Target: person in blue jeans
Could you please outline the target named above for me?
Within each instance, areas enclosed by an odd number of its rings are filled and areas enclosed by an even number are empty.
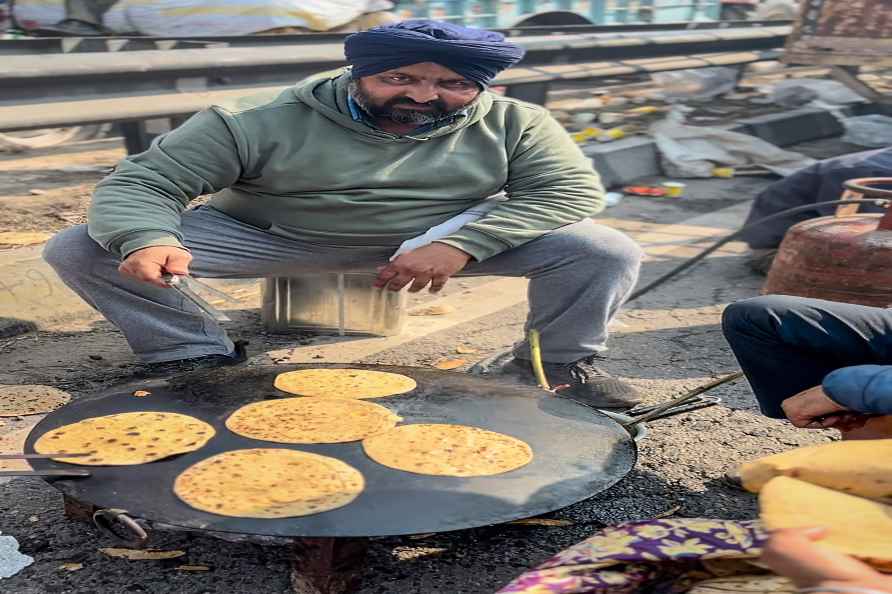
[[[865,151],[819,161],[792,174],[770,185],[755,198],[744,226],[791,208],[840,199],[844,190],[843,183],[851,178],[892,177],[892,147],[884,149]],[[800,222],[818,217],[832,215],[837,206],[816,206],[811,210],[793,214],[755,226],[743,233],[740,238],[751,247],[750,268],[761,274],[767,274],[779,246],[789,228]],[[884,208],[871,204],[863,204],[859,211],[867,213],[883,213]]]
[[[806,428],[838,428],[845,438],[866,439],[892,437],[892,310],[874,307],[789,296],[770,295],[740,301],[727,307],[722,318],[723,331],[766,416],[789,419],[795,426]]]

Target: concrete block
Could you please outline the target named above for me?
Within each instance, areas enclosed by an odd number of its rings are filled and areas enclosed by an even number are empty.
[[[861,103],[857,103],[843,108],[843,113],[848,116],[851,117],[867,115],[881,115],[892,116],[892,104]]]
[[[744,125],[747,129],[745,132],[778,146],[784,146],[841,135],[844,131],[843,126],[835,116],[828,111],[817,109],[799,109],[788,112],[738,120],[738,124]]]
[[[599,144],[592,143],[583,147],[584,154],[591,158],[595,169],[601,176],[605,188],[612,188],[628,184],[643,177],[662,175],[657,148],[653,140],[647,137],[631,137],[607,143]]]
[[[627,185],[642,178],[662,175],[659,153],[653,140],[646,136],[636,136],[608,143],[592,143],[582,147],[583,153],[591,159],[594,167],[599,173],[606,188],[610,189]],[[844,132],[843,126],[835,116],[827,111],[816,109],[801,109],[788,112],[738,120],[721,128],[731,131],[756,136],[777,146],[785,146],[817,139],[841,136]],[[883,106],[877,106],[872,109],[865,107],[858,115],[865,113],[883,113]]]

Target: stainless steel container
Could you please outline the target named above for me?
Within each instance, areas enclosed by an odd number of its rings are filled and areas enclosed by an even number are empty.
[[[400,333],[405,325],[407,300],[405,291],[396,292],[374,288],[373,283],[376,275],[365,273],[319,273],[266,279],[262,294],[262,322],[269,331],[285,333],[297,330],[307,330],[327,334],[392,336]]]

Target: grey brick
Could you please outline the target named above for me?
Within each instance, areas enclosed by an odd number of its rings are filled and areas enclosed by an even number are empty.
[[[738,120],[738,124],[746,127],[746,133],[760,138],[777,146],[784,146],[841,135],[844,131],[843,126],[835,116],[828,111],[817,109],[800,109],[784,113],[774,114]]]
[[[583,147],[583,152],[592,159],[593,165],[600,175],[606,188],[611,188],[624,185],[646,176],[657,176],[662,174],[659,162],[658,153],[654,141],[647,137],[631,137],[603,144],[590,144]]]

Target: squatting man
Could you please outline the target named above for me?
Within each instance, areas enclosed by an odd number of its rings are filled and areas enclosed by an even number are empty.
[[[520,60],[524,51],[494,32],[423,20],[383,26],[349,36],[344,44],[348,68],[313,76],[274,96],[248,98],[204,110],[154,142],[149,150],[125,159],[97,186],[86,225],[70,228],[50,240],[44,256],[68,285],[119,329],[143,364],[172,370],[240,363],[246,358],[244,344],[234,344],[220,327],[163,282],[163,273],[224,278],[283,276],[311,272],[376,272],[376,285],[390,290],[439,291],[451,277],[465,275],[523,276],[530,279],[528,328],[539,329],[547,376],[554,385],[566,384],[566,394],[600,408],[628,408],[639,401],[634,389],[591,365],[606,347],[607,326],[636,283],[641,254],[638,246],[621,232],[596,224],[589,218],[603,208],[603,188],[589,161],[545,108],[491,93],[487,88],[499,72]],[[533,383],[528,343],[522,339],[499,371]],[[445,229],[437,239],[391,258],[398,246],[433,229]],[[214,194],[208,205],[186,210],[192,200],[203,194]],[[486,212],[477,218],[466,215],[473,208]]]

